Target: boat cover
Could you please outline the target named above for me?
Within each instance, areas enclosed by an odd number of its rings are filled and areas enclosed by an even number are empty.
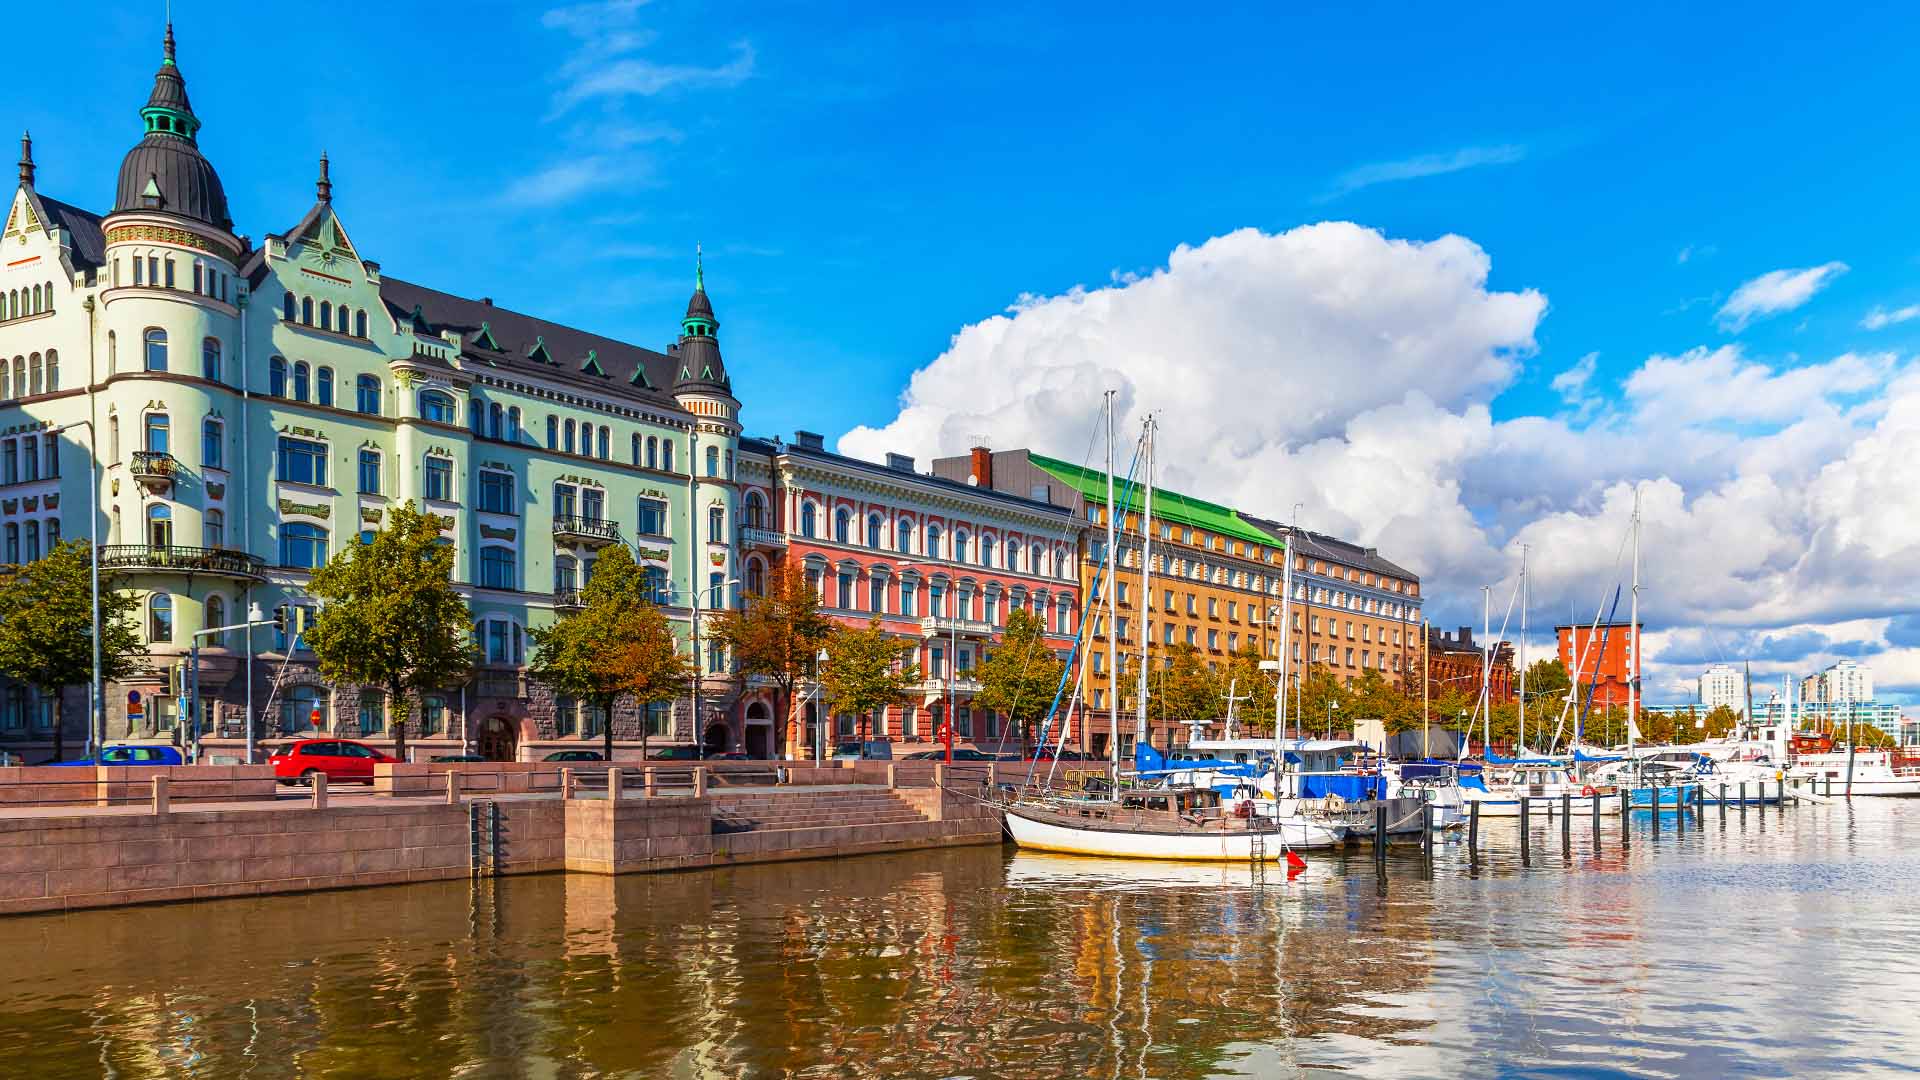
[[[1323,798],[1329,795],[1337,795],[1349,802],[1374,799],[1379,789],[1380,777],[1373,775],[1335,774],[1309,774],[1300,775],[1300,794],[1302,798]]]

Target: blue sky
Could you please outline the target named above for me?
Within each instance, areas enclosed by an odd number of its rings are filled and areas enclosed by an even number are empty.
[[[1917,13],[1894,5],[1557,8],[1550,6],[982,6],[961,12],[822,3],[707,5],[659,0],[570,6],[342,4],[301,16],[175,4],[181,63],[241,232],[284,230],[311,204],[315,157],[331,153],[337,203],[362,250],[396,275],[659,347],[674,334],[698,241],[750,430],[843,432],[894,422],[908,379],[947,353],[956,336],[1019,300],[1123,283],[1168,265],[1169,252],[1247,228],[1273,235],[1321,221],[1350,221],[1415,245],[1458,233],[1490,261],[1486,292],[1544,297],[1506,374],[1436,403],[1456,422],[1492,419],[1491,442],[1542,462],[1543,483],[1577,487],[1565,500],[1520,498],[1493,481],[1468,483],[1458,502],[1486,540],[1472,551],[1368,514],[1367,502],[1277,479],[1260,510],[1277,515],[1296,498],[1326,503],[1323,525],[1388,547],[1466,599],[1437,615],[1476,615],[1478,584],[1511,571],[1512,542],[1551,511],[1622,526],[1610,484],[1660,478],[1658,461],[1633,476],[1571,473],[1551,463],[1612,436],[1646,441],[1662,427],[1696,426],[1703,445],[1779,434],[1797,419],[1778,410],[1690,418],[1673,403],[1623,419],[1622,383],[1660,356],[1724,394],[1792,392],[1789,372],[1852,352],[1908,356],[1919,337],[1920,205],[1911,192],[1920,105],[1909,75]],[[34,132],[43,192],[103,209],[159,55],[161,6],[113,4],[89,11],[89,48],[20,48],[13,69],[16,119]],[[1920,654],[1873,622],[1899,612],[1844,590],[1793,611],[1697,596],[1668,614],[1671,625],[1717,623],[1730,635],[1827,633],[1833,652],[1811,648],[1783,665],[1892,648],[1920,691]],[[1840,412],[1885,394],[1907,362],[1873,363],[1829,402]],[[1751,461],[1680,480],[1679,513],[1759,469]],[[1064,430],[996,431],[1065,452],[1081,448],[1080,403]],[[1365,414],[1333,403],[1328,426],[1285,439],[1302,451]],[[1852,437],[1836,428],[1798,467],[1810,477]],[[1528,423],[1570,428],[1575,441],[1544,450],[1524,438]],[[957,451],[951,424],[909,449]],[[1515,460],[1492,451],[1457,468],[1490,473]],[[1206,495],[1243,497],[1247,486],[1195,479]],[[1364,359],[1345,368],[1355,381],[1375,376]],[[1786,574],[1779,550],[1757,559]],[[1847,415],[1863,436],[1875,416]],[[1568,556],[1567,578],[1593,568]],[[1194,318],[1235,317],[1197,305]]]

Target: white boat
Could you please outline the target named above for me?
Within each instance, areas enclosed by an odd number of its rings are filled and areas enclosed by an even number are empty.
[[[1117,800],[1037,800],[1012,803],[1005,810],[1006,829],[1019,847],[1040,851],[1119,858],[1250,862],[1283,860],[1288,850],[1335,847],[1345,843],[1345,829],[1299,819],[1277,823],[1260,817],[1221,814],[1218,793],[1207,789],[1155,789],[1122,793]]]
[[[1481,818],[1519,818],[1523,799],[1529,814],[1555,815],[1565,806],[1570,814],[1590,814],[1595,801],[1613,793],[1610,787],[1585,783],[1575,777],[1571,764],[1543,760],[1528,760],[1503,767],[1490,765],[1479,777],[1462,780],[1462,809],[1468,812],[1477,804]]]
[[[1815,794],[1839,797],[1849,795],[1859,797],[1920,796],[1920,767],[1893,751],[1855,749],[1850,756],[1846,749],[1837,747],[1825,752],[1796,755],[1787,774],[1790,779],[1798,779],[1806,783]]]

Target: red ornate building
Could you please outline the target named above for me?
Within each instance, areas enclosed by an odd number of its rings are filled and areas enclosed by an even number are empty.
[[[915,471],[913,459],[894,454],[882,465],[831,453],[815,433],[798,432],[793,443],[745,438],[740,447],[742,584],[747,595],[762,590],[765,573],[789,559],[805,567],[832,618],[862,627],[877,615],[884,627],[914,645],[913,657],[923,676],[912,701],[869,720],[867,738],[930,746],[951,703],[955,741],[993,749],[1013,736],[995,715],[976,713],[970,702],[979,684],[969,677],[998,639],[1011,611],[1022,608],[1041,618],[1062,657],[1071,649],[1080,614],[1077,519],[1065,507]],[[831,714],[831,730],[824,730],[817,695],[796,690],[795,714],[781,723],[773,690],[749,685],[740,705],[749,753],[763,744],[776,754],[811,756],[821,738],[827,746],[861,736],[858,717]]]
[[[1480,694],[1483,670],[1487,676],[1489,701],[1511,703],[1515,698],[1514,646],[1504,640],[1495,645],[1489,667],[1481,645],[1475,642],[1470,627],[1461,626],[1456,634],[1446,634],[1430,626],[1428,630],[1428,673],[1430,694],[1436,698],[1451,690],[1457,690],[1477,699]]]

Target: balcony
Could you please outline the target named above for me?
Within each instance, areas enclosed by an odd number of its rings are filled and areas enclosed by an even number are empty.
[[[571,516],[562,516],[553,518],[552,533],[555,541],[564,544],[576,544],[597,548],[620,542],[621,538],[617,523],[612,520]]]
[[[169,489],[178,470],[178,462],[169,452],[137,451],[132,454],[130,472],[137,482],[154,494],[163,494]]]
[[[553,595],[553,605],[556,610],[564,611],[579,610],[585,607],[585,601],[582,591],[578,589],[556,589]]]
[[[736,524],[736,534],[743,545],[750,547],[761,547],[784,548],[787,544],[786,537],[781,532],[764,527],[764,523],[757,524],[741,521]]]
[[[919,620],[923,637],[968,635],[969,636],[991,636],[993,628],[990,623],[983,621],[943,616],[927,616]]]
[[[909,692],[945,695],[949,688],[949,682],[955,694],[970,694],[980,692],[981,682],[967,674],[961,676],[951,680],[940,678],[928,678],[908,687]]]
[[[128,545],[105,545],[100,550],[100,564],[103,571],[138,571],[206,574],[250,580],[264,580],[265,564],[263,559],[235,549],[163,545]]]

